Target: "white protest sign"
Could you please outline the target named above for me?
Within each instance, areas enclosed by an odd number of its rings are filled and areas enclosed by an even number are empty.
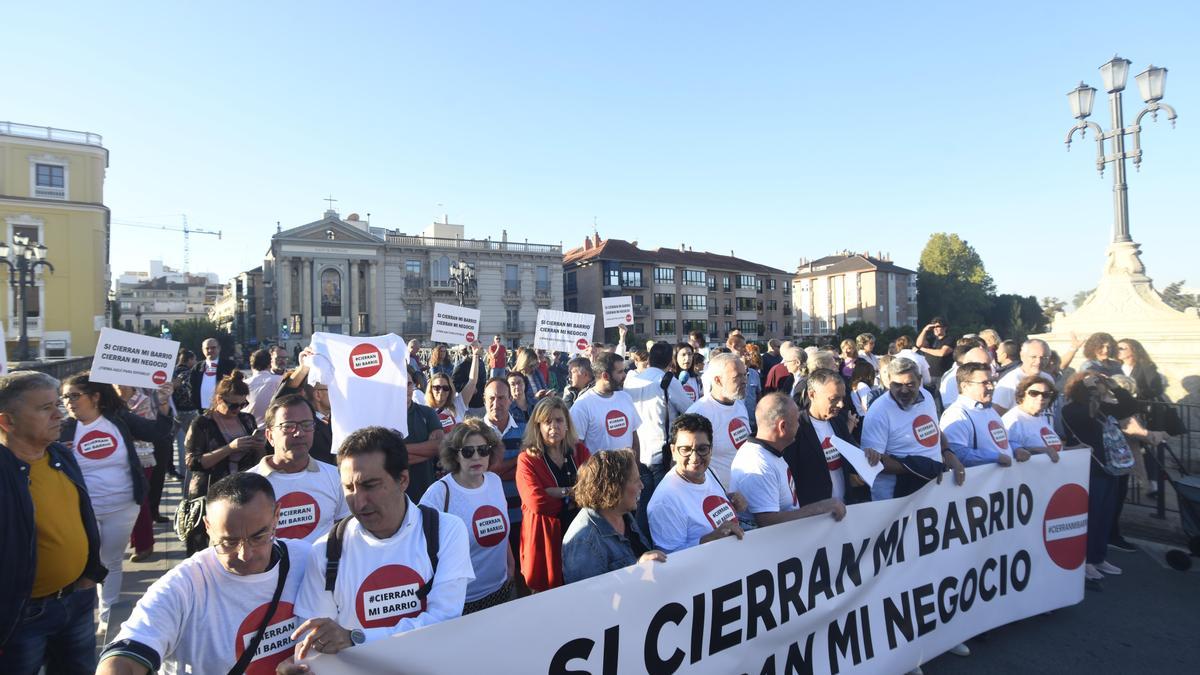
[[[633,308],[632,297],[628,296],[602,297],[604,327],[608,328],[633,324]]]
[[[874,481],[883,468],[882,461],[873,466],[869,464],[862,449],[837,437],[836,435],[832,435],[829,440],[842,456],[851,464],[868,486],[873,486]]]
[[[173,371],[179,347],[178,342],[105,327],[101,330],[92,363],[89,377],[90,381],[147,388],[156,388],[169,380]]]
[[[539,349],[553,350],[571,353],[582,352],[590,347],[595,315],[542,309],[538,311],[534,340],[534,348]]]
[[[672,554],[667,562],[635,565],[458,618],[308,661],[315,675],[345,675],[402,670],[408,675],[485,672],[518,673],[816,673],[899,674],[986,630],[1083,600],[1087,531],[1089,451],[1064,451],[1058,464],[1041,455],[1009,468],[987,465],[969,468],[965,485],[931,482],[910,497],[850,506],[841,523],[826,514],[751,531],[741,540],[730,537]],[[513,649],[513,635],[521,636],[520,649]],[[464,636],[470,636],[471,649],[462,649]]]
[[[431,336],[431,340],[435,342],[444,342],[452,345],[465,344],[477,344],[480,318],[480,310],[476,309],[439,303],[435,303]]]

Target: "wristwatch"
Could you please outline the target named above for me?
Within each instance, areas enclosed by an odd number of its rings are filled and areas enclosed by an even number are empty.
[[[362,645],[365,641],[365,633],[360,629],[352,629],[350,632],[350,639],[353,646]]]

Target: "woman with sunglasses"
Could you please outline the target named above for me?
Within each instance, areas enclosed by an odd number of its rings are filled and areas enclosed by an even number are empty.
[[[1024,377],[1019,382],[1015,391],[1015,405],[1001,417],[1007,435],[1011,450],[1023,449],[1031,453],[1047,454],[1053,463],[1059,461],[1059,453],[1063,448],[1062,441],[1054,430],[1052,421],[1046,413],[1058,395],[1053,385],[1041,373]]]
[[[576,512],[572,497],[579,467],[587,461],[590,453],[577,436],[566,403],[555,395],[541,400],[534,408],[523,439],[524,451],[518,456],[516,474],[517,487],[521,498],[522,518],[520,549],[521,571],[526,584],[532,591],[539,592],[562,585],[564,581],[561,549],[564,533]]]
[[[475,577],[467,587],[463,615],[503,603],[512,598],[515,561],[509,544],[510,526],[507,515],[507,504],[499,475],[488,471],[493,446],[500,442],[497,434],[480,418],[467,418],[455,427],[442,442],[440,449],[440,463],[447,473],[427,489],[420,500],[421,504],[458,517],[465,523],[470,534],[470,555]]]
[[[158,389],[155,419],[145,419],[131,412],[111,384],[92,382],[87,371],[63,381],[61,398],[69,415],[60,428],[60,442],[73,450],[85,480],[100,534],[100,561],[108,570],[108,576],[99,588],[99,625],[107,624],[111,607],[117,600],[121,591],[123,557],[135,523],[148,492],[148,481],[135,447],[135,440],[150,441],[170,434],[172,421],[169,404],[172,387],[169,381]]]
[[[424,404],[433,409],[441,423],[443,432],[447,434],[466,418],[467,409],[466,402],[471,400],[475,395],[477,388],[480,357],[483,349],[477,344],[471,348],[471,364],[468,380],[459,392],[455,392],[450,374],[437,370],[431,369]]]
[[[256,431],[257,423],[254,416],[244,411],[248,404],[249,389],[240,370],[236,370],[220,380],[216,387],[212,406],[193,421],[185,439],[187,465],[190,472],[187,499],[206,497],[210,486],[228,475],[253,468],[262,459],[266,435]],[[193,528],[187,539],[187,551],[189,555],[208,547],[208,538],[203,525]]]

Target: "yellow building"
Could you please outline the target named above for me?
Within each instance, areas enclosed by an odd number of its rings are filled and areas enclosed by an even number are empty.
[[[31,357],[60,357],[90,355],[94,351],[99,329],[106,324],[106,291],[109,285],[109,210],[103,203],[103,188],[109,153],[98,134],[26,125],[0,121],[0,218],[4,222],[3,240],[12,246],[15,235],[46,246],[46,259],[55,269],[38,268],[26,293],[27,325]],[[0,307],[9,359],[20,359],[18,341],[21,326],[9,269],[0,264],[0,280],[7,288],[0,295]]]

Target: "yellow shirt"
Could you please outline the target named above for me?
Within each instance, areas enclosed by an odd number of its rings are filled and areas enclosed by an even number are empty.
[[[80,578],[87,563],[88,543],[79,507],[79,490],[64,472],[49,466],[50,457],[48,453],[39,460],[30,463],[30,490],[34,508],[37,544],[37,566],[31,597],[42,597],[55,592]]]

